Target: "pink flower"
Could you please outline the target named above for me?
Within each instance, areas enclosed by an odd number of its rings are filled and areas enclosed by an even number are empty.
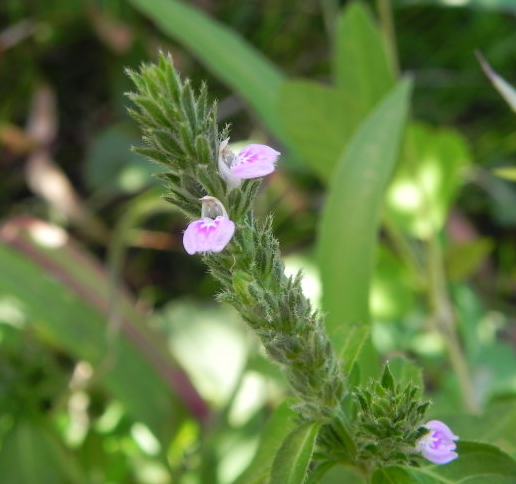
[[[191,255],[200,252],[212,252],[216,253],[221,252],[231,239],[235,230],[235,224],[229,218],[222,216],[218,216],[214,219],[207,217],[191,222],[188,226],[184,233],[183,240],[183,244],[186,251]]]
[[[240,151],[231,164],[230,171],[233,176],[240,179],[248,179],[266,176],[275,170],[275,163],[280,153],[266,145],[258,144],[249,144]]]
[[[187,252],[191,255],[200,252],[212,252],[216,253],[221,252],[231,239],[235,230],[235,224],[230,220],[224,207],[220,201],[214,197],[206,196],[200,199],[202,204],[201,214],[201,218],[190,223],[184,233],[183,238],[183,244]]]
[[[430,431],[420,439],[417,444],[417,448],[424,458],[435,464],[446,464],[457,458],[456,447],[455,441],[459,439],[451,430],[447,425],[440,421],[436,420],[432,420],[424,425]]]

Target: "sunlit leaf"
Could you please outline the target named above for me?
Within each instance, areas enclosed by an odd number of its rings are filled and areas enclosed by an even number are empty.
[[[464,180],[464,169],[469,163],[469,153],[463,137],[453,131],[446,129],[437,130],[424,125],[414,123],[409,126],[404,141],[400,165],[388,190],[386,215],[389,221],[402,230],[420,238],[425,239],[442,227],[446,219],[450,205],[454,200]]]

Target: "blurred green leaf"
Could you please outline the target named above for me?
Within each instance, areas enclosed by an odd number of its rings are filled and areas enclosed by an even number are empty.
[[[34,219],[17,219],[3,226],[0,231],[0,264],[2,271],[0,278],[0,292],[17,298],[29,320],[41,335],[57,346],[66,350],[76,358],[88,361],[98,370],[100,376],[113,396],[121,400],[132,417],[145,423],[163,444],[169,441],[179,420],[184,414],[184,407],[177,398],[177,393],[200,418],[205,416],[206,408],[193,387],[172,360],[158,335],[151,332],[135,309],[135,303],[124,289],[113,291],[107,274],[95,259],[73,243],[62,229]]]
[[[359,2],[352,2],[343,11],[338,21],[334,61],[334,71],[335,83],[339,90],[353,97],[357,107],[359,116],[363,117],[391,90],[395,82],[394,70],[379,29],[375,23],[367,7]]]
[[[425,239],[442,227],[448,214],[449,209],[457,194],[463,181],[463,170],[469,163],[469,155],[467,146],[462,136],[450,129],[436,129],[417,123],[411,123],[408,128],[402,150],[402,160],[388,189],[387,198],[387,218],[395,226],[417,237]]]
[[[78,464],[53,435],[49,430],[32,420],[24,420],[16,423],[3,440],[0,452],[0,470],[2,484],[75,484],[83,482]]]
[[[445,261],[449,278],[453,281],[459,281],[467,278],[478,269],[479,265],[483,262],[492,251],[494,247],[494,243],[489,238],[481,238],[464,243],[451,245],[447,249],[445,256]]]
[[[277,102],[280,88],[284,77],[277,68],[235,32],[209,17],[195,8],[183,2],[174,0],[131,0],[132,4],[157,24],[164,32],[183,44],[207,66],[211,71],[243,97],[261,117],[271,131],[279,135],[281,130],[277,114]]]
[[[321,425],[319,422],[308,422],[301,425],[289,434],[282,444],[275,456],[271,472],[269,484],[302,484],[305,480],[307,475],[308,467],[310,463],[317,435]]]
[[[381,244],[378,248],[377,263],[373,277],[370,299],[371,314],[377,319],[392,320],[401,317],[409,312],[413,307],[415,303],[415,294],[417,290],[417,285],[408,269],[405,261],[393,253],[385,244]]]
[[[323,288],[323,307],[328,314],[326,320],[327,327],[338,351],[345,346],[346,332],[338,329],[357,323],[369,324],[369,293],[377,241],[378,220],[385,187],[397,160],[397,151],[406,117],[412,83],[408,80],[402,80],[358,129],[341,159],[332,178],[320,228],[318,250]]]
[[[471,484],[516,484],[516,461],[503,452],[490,445],[470,442],[459,442],[457,451],[459,456],[456,460],[446,465],[417,468],[395,467],[390,467],[377,470],[373,476],[372,483],[377,484]]]
[[[415,363],[404,357],[396,357],[388,360],[389,369],[396,383],[403,385],[412,384],[422,389],[424,387],[421,367],[415,364]]]
[[[157,166],[150,163],[141,156],[131,151],[130,147],[140,143],[140,138],[134,135],[122,123],[110,127],[99,133],[92,143],[86,158],[84,167],[86,180],[92,190],[102,189],[111,191],[116,190],[126,193],[134,193],[153,183],[152,175],[160,171]]]
[[[233,484],[260,484],[268,478],[276,454],[280,446],[285,439],[296,427],[295,419],[296,415],[290,408],[289,402],[283,402],[273,413],[263,431],[258,448],[251,462],[244,472],[243,472]]]
[[[356,474],[349,469],[343,466],[335,466],[324,476],[320,482],[320,484],[366,484],[366,479]]]
[[[501,167],[503,168],[498,168],[492,171],[497,176],[506,180],[512,181],[516,181],[516,167]]]
[[[484,412],[480,415],[454,414],[452,413],[438,417],[448,423],[455,433],[465,440],[476,440],[492,444],[513,455],[516,453],[516,442],[514,438],[516,434],[516,398],[503,398],[490,404]]]
[[[339,157],[361,119],[357,102],[351,93],[340,92],[335,89],[312,82],[306,81],[288,81],[283,84],[279,101],[279,113],[285,128],[286,134],[307,163],[323,181],[329,180]]]
[[[346,375],[350,374],[357,359],[365,343],[369,337],[371,328],[366,324],[355,324],[341,329],[346,331],[346,334],[344,338],[344,343],[340,351],[339,356],[343,363],[343,370]]]

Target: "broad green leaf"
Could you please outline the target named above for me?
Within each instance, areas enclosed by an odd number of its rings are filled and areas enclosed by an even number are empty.
[[[372,18],[367,7],[359,2],[353,2],[344,9],[338,22],[334,60],[335,83],[339,89],[357,101],[360,117],[365,115],[393,88],[395,81],[394,70],[379,29]]]
[[[414,236],[425,239],[442,227],[448,214],[449,209],[463,182],[463,171],[469,163],[469,155],[467,146],[462,136],[450,129],[437,129],[414,123],[409,125],[402,149],[402,160],[388,189],[386,216],[390,223]]]
[[[345,346],[346,334],[342,329],[354,324],[369,324],[369,293],[376,249],[379,218],[385,188],[397,159],[397,151],[407,113],[412,83],[408,80],[402,80],[389,94],[358,129],[340,160],[332,177],[319,231],[318,251],[323,289],[323,308],[328,313],[326,321],[329,333],[338,351]]]
[[[372,484],[479,484],[483,483],[496,484],[516,484],[516,461],[506,454],[495,447],[485,444],[470,442],[458,442],[458,449],[459,457],[454,461],[448,464],[439,466],[435,465],[420,468],[392,467],[380,469],[373,475]]]
[[[183,406],[178,400],[177,393],[199,418],[205,418],[206,407],[186,377],[171,359],[161,338],[150,331],[136,311],[134,302],[125,290],[112,291],[107,274],[95,259],[71,241],[64,230],[34,219],[13,220],[0,229],[0,293],[16,298],[30,323],[39,334],[57,346],[67,351],[76,358],[88,361],[99,371],[99,375],[112,395],[123,403],[132,417],[146,424],[162,443],[168,442],[183,411]]]
[[[286,134],[306,162],[323,181],[329,180],[339,157],[361,119],[359,106],[353,95],[313,82],[305,81],[289,81],[284,83],[280,92],[279,107],[279,112]]]
[[[263,431],[258,448],[254,457],[249,465],[243,473],[237,479],[233,484],[260,484],[266,481],[269,476],[275,456],[280,446],[287,436],[296,428],[295,419],[295,413],[291,410],[288,402],[284,402],[273,413]]]
[[[130,0],[133,5],[152,20],[163,31],[182,44],[224,82],[230,86],[248,102],[272,131],[279,135],[280,128],[277,116],[277,101],[283,77],[279,70],[260,53],[253,48],[239,35],[185,2],[173,0]]]
[[[455,433],[465,440],[479,440],[496,446],[509,453],[516,454],[516,441],[514,437],[516,434],[516,398],[509,398],[496,401],[492,404],[480,415],[455,414],[439,416],[439,419],[448,423]]]
[[[76,484],[84,482],[80,477],[81,473],[76,462],[61,445],[51,432],[35,421],[27,420],[17,422],[3,439],[0,451],[0,472],[2,476],[1,480],[2,484]]]
[[[269,484],[302,484],[306,478],[314,447],[318,432],[321,425],[319,422],[308,422],[301,425],[289,434],[280,447],[274,459]]]
[[[497,72],[493,70],[489,64],[481,54],[477,51],[477,57],[481,65],[484,72],[498,92],[514,112],[516,112],[516,89],[501,76]]]

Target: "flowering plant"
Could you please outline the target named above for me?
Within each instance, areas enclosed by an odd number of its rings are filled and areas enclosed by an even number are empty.
[[[291,388],[298,425],[280,447],[270,470],[270,482],[277,482],[287,473],[304,477],[310,469],[313,482],[335,464],[343,464],[376,483],[382,471],[396,465],[418,468],[423,462],[422,457],[437,465],[443,465],[461,457],[455,442],[457,438],[445,423],[435,420],[424,423],[429,403],[422,400],[420,387],[412,381],[397,382],[387,363],[380,378],[362,384],[352,375],[360,370],[356,362],[340,362],[325,331],[323,315],[313,308],[301,290],[301,275],[289,276],[285,274],[278,244],[272,233],[271,217],[260,223],[253,215],[253,202],[262,177],[274,171],[279,152],[265,145],[250,144],[236,155],[228,147],[228,127],[219,132],[215,120],[215,106],[208,103],[205,86],[195,95],[188,81],[183,81],[174,70],[171,57],[161,55],[158,65],[144,65],[139,72],[128,71],[138,90],[128,95],[137,108],[130,112],[140,123],[147,147],[136,149],[160,164],[165,171],[159,176],[167,182],[165,198],[177,206],[192,220],[186,228],[183,238],[185,250],[190,254],[199,253],[212,274],[223,286],[218,299],[234,306],[259,338],[267,356],[283,369]],[[293,462],[290,448],[300,444],[305,453]],[[351,374],[343,371],[343,364],[352,370]]]

